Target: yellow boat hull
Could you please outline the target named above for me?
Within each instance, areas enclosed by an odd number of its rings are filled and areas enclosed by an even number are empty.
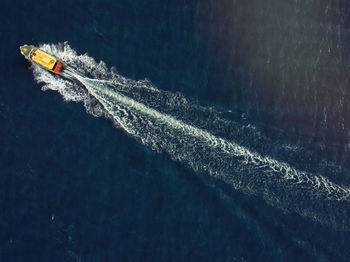
[[[64,67],[64,63],[60,60],[53,56],[45,52],[34,46],[30,45],[24,45],[19,47],[21,52],[25,57],[27,59],[56,74],[60,74],[62,71]]]

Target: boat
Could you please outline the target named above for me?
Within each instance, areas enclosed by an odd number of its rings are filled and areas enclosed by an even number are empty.
[[[19,47],[22,54],[27,59],[37,64],[43,68],[47,70],[56,74],[61,74],[64,68],[65,64],[59,59],[54,56],[49,54],[42,50],[34,46],[30,45],[23,45]]]

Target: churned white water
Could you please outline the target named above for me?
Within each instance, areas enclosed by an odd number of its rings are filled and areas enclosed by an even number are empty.
[[[109,70],[103,62],[98,63],[86,54],[80,56],[65,42],[57,45],[41,45],[42,49],[59,57],[68,65],[62,77],[56,76],[36,66],[33,70],[36,81],[43,84],[43,90],[50,89],[58,91],[66,101],[82,101],[88,112],[96,116],[104,116],[110,118],[118,128],[122,129],[131,137],[159,152],[168,154],[170,158],[183,164],[198,173],[205,174],[223,181],[234,189],[247,194],[264,198],[270,204],[289,212],[293,212],[333,226],[348,229],[347,221],[349,217],[350,195],[350,188],[346,186],[330,181],[327,177],[293,168],[289,163],[277,160],[247,147],[238,140],[220,136],[220,125],[226,125],[229,120],[222,119],[214,109],[206,108],[192,103],[180,93],[172,93],[158,89],[147,80],[139,81],[128,79],[118,74],[115,69]],[[241,128],[238,123],[231,122],[232,132]],[[255,131],[250,131],[246,133],[254,140]],[[254,126],[248,129],[253,130]]]

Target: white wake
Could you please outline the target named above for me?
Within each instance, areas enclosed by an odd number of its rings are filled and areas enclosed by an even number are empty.
[[[158,151],[168,154],[172,159],[180,162],[196,171],[221,180],[235,189],[248,194],[261,196],[270,204],[286,211],[293,212],[336,227],[346,229],[350,228],[347,223],[350,211],[350,188],[330,181],[327,177],[302,171],[292,167],[288,163],[276,160],[268,156],[257,152],[241,144],[238,136],[233,135],[229,138],[220,135],[220,127],[230,125],[233,132],[243,129],[237,124],[221,118],[217,112],[192,103],[182,95],[163,91],[156,88],[148,81],[136,81],[122,77],[113,69],[109,70],[103,62],[96,63],[94,59],[86,55],[79,55],[65,43],[56,45],[42,45],[41,48],[59,57],[69,65],[64,74],[65,78],[55,76],[34,65],[34,76],[37,81],[44,84],[43,89],[57,90],[66,101],[82,101],[88,112],[96,116],[104,116],[110,118],[116,126],[121,128],[132,137]],[[246,135],[254,140],[254,133],[247,131]]]

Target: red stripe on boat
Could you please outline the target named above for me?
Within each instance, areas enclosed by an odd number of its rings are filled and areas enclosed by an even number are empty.
[[[58,71],[60,66],[62,65],[63,67],[64,64],[60,59],[56,66],[54,70],[54,73],[59,74],[61,73]]]
[[[36,51],[38,49],[32,49],[29,54],[29,56],[33,54],[32,53]]]

